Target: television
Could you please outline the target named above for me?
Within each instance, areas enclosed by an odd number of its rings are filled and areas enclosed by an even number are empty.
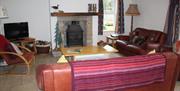
[[[13,40],[22,38],[29,37],[29,35],[28,22],[17,22],[15,23],[5,23],[4,25],[4,29],[5,37],[10,40]]]

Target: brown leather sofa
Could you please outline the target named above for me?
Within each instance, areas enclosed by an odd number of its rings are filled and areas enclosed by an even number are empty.
[[[166,34],[160,31],[147,29],[143,28],[136,28],[134,31],[129,34],[129,36],[123,36],[125,35],[121,36],[122,35],[118,36],[118,40],[116,41],[115,46],[119,51],[121,53],[128,56],[137,55],[147,54],[150,51],[154,49],[157,51],[160,51],[162,46],[164,45],[165,39],[166,38]]]
[[[36,76],[38,87],[43,91],[72,91],[71,84],[72,86],[71,69],[69,64],[42,64],[44,65],[39,65],[37,69],[36,70]],[[149,85],[147,85],[136,87],[131,88],[123,90],[124,91],[174,91],[174,89],[177,77],[177,73],[179,68],[178,64],[179,62],[177,55],[173,53],[163,53],[167,60],[166,64],[165,75],[165,80],[162,82],[156,82]],[[109,60],[111,60],[110,58]]]

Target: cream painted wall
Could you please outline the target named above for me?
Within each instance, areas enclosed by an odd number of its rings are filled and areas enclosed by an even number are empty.
[[[88,4],[91,3],[96,3],[99,1],[97,0],[50,0],[50,6],[53,6],[59,4],[59,9],[64,11],[65,12],[87,12],[88,10]]]
[[[163,31],[166,17],[167,9],[168,11],[169,0],[134,0],[136,4],[137,2],[139,9],[139,10],[141,14],[140,16],[135,16],[134,19],[134,28],[139,27],[141,27],[153,29],[161,31]]]
[[[2,19],[2,23],[20,22],[22,22],[27,21],[29,24],[29,31],[30,37],[33,37],[39,40],[45,40],[50,41],[50,28],[49,7],[49,0],[0,0],[0,5],[2,5],[6,7],[8,12],[8,18],[6,19]]]

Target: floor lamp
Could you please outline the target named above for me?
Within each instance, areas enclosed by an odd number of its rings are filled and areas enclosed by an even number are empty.
[[[1,6],[0,7],[0,19],[8,18],[6,17],[8,17],[6,8],[5,8]],[[1,20],[0,21],[0,34],[2,34],[2,27]]]
[[[125,14],[128,16],[131,16],[131,33],[133,30],[133,16],[139,16],[140,15],[137,4],[130,4]]]

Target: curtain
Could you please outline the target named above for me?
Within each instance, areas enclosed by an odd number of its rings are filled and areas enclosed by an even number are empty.
[[[170,0],[169,3],[169,7],[167,15],[165,24],[164,31],[167,35],[166,42],[166,46],[172,47],[174,43],[178,40],[179,36],[179,23],[180,19],[179,21],[180,17],[180,0]]]
[[[114,32],[121,34],[125,32],[124,29],[124,4],[123,0],[117,0],[117,10],[116,23],[116,31]]]
[[[103,4],[103,0],[99,0],[99,10],[98,10],[100,14],[98,17],[98,35],[103,35],[103,10],[104,12]]]

